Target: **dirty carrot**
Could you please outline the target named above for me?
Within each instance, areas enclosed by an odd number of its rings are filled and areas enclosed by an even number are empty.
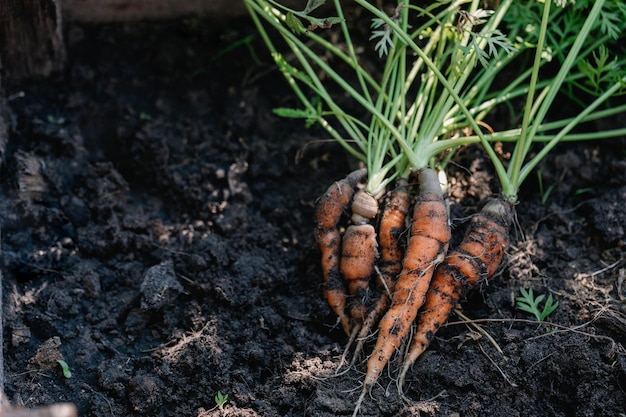
[[[348,307],[351,331],[340,365],[341,367],[355,338],[360,331],[372,299],[369,286],[372,276],[375,272],[375,264],[379,254],[374,226],[368,223],[363,224],[354,224],[347,227],[342,239],[342,248],[340,264],[340,272],[347,285]]]
[[[366,394],[376,382],[394,352],[399,348],[422,304],[435,268],[444,259],[450,237],[447,208],[445,204],[437,175],[432,169],[425,168],[418,171],[419,194],[413,210],[409,241],[403,263],[402,270],[395,285],[390,306],[379,325],[379,334],[373,353],[368,360],[366,373],[361,394],[355,406],[354,415],[356,415]]]
[[[401,237],[406,232],[405,223],[409,209],[409,197],[407,180],[402,178],[397,181],[396,188],[389,192],[389,196],[380,219],[379,229],[380,257],[378,264],[380,274],[377,282],[380,288],[380,294],[365,319],[358,335],[358,342],[353,355],[353,364],[363,348],[364,343],[372,328],[388,305],[398,275],[402,269],[402,260],[404,253]]]
[[[345,285],[339,270],[341,251],[341,237],[338,226],[343,213],[350,204],[356,185],[366,177],[367,169],[359,169],[329,187],[319,200],[315,216],[316,221],[315,232],[315,237],[321,252],[321,263],[324,280],[324,295],[329,305],[338,317],[345,332],[349,335],[351,331],[350,319],[346,312],[346,292]]]
[[[404,256],[403,246],[401,242],[401,236],[405,231],[405,223],[409,208],[409,197],[407,181],[403,178],[398,180],[396,188],[390,192],[390,198],[384,209],[379,226],[379,236],[381,251],[379,266],[384,281],[383,284],[392,291],[395,280],[402,269],[402,260]]]
[[[340,271],[348,286],[349,306],[350,315],[352,319],[352,331],[342,359],[342,363],[348,350],[354,339],[360,330],[372,300],[372,295],[369,287],[371,279],[375,272],[375,264],[379,256],[375,227],[369,223],[378,213],[379,205],[377,199],[362,189],[355,193],[351,206],[351,225],[345,230],[342,241],[342,255],[340,263]]]
[[[340,263],[340,271],[348,285],[348,292],[351,298],[349,305],[350,314],[353,320],[358,324],[362,323],[366,314],[369,301],[369,296],[368,292],[370,279],[374,272],[375,263],[378,256],[378,245],[376,239],[376,233],[373,225],[369,224],[361,224],[357,225],[350,225],[344,234],[342,244],[342,253]]]
[[[503,199],[494,199],[485,205],[481,212],[472,218],[461,244],[446,256],[443,262],[437,267],[418,319],[417,329],[400,373],[398,383],[399,391],[402,392],[402,388],[407,371],[430,344],[439,328],[444,324],[460,299],[470,289],[478,283],[491,277],[501,264],[509,244],[509,229],[513,216],[512,206]]]

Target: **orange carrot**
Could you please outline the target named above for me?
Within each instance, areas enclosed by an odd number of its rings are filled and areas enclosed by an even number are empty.
[[[472,218],[463,240],[457,249],[449,253],[444,260],[437,268],[418,319],[417,330],[399,376],[398,386],[401,393],[406,372],[429,345],[438,329],[445,323],[461,297],[479,282],[488,279],[496,272],[502,261],[509,244],[509,235],[508,231],[513,217],[513,211],[511,205],[502,199],[491,200],[480,213]]]
[[[339,365],[342,366],[353,342],[361,328],[371,301],[370,284],[371,278],[375,272],[375,266],[378,256],[378,246],[374,226],[368,223],[350,225],[344,233],[342,241],[342,251],[340,263],[341,276],[346,282],[348,290],[348,308],[351,318],[351,332]],[[354,220],[358,220],[359,216],[352,215]]]
[[[438,178],[433,170],[426,168],[418,171],[419,195],[414,207],[409,241],[404,260],[402,271],[396,283],[393,293],[391,306],[379,324],[379,334],[375,348],[367,363],[367,372],[364,380],[362,392],[356,404],[355,416],[367,392],[375,384],[394,351],[399,348],[422,304],[435,268],[444,258],[450,237],[447,208],[444,202]]]
[[[374,227],[370,224],[349,225],[344,234],[342,242],[342,253],[340,263],[340,270],[343,277],[347,282],[348,288],[348,292],[353,299],[350,305],[350,313],[353,319],[358,323],[362,323],[367,310],[369,298],[368,291],[370,279],[374,272],[374,267],[378,254],[378,246]]]
[[[364,343],[372,328],[380,316],[387,307],[390,299],[390,295],[394,288],[396,279],[402,268],[402,259],[404,255],[403,245],[401,243],[401,235],[406,231],[405,223],[409,208],[409,196],[406,179],[399,179],[396,188],[389,193],[389,198],[382,213],[379,226],[380,256],[379,263],[380,277],[378,281],[380,289],[380,295],[368,313],[358,335],[358,342],[354,352],[352,363],[356,360],[363,347]]]
[[[350,313],[354,324],[348,345],[349,346],[360,329],[371,301],[371,296],[369,286],[372,277],[375,271],[375,264],[379,256],[375,228],[368,222],[377,215],[379,206],[377,199],[363,190],[358,190],[354,196],[351,206],[351,220],[353,224],[346,229],[342,241],[342,256],[340,264],[340,270],[343,277],[347,282],[350,299],[349,304]]]
[[[344,330],[347,334],[351,333],[350,319],[346,313],[346,289],[339,270],[341,243],[341,237],[338,227],[341,217],[351,200],[356,186],[367,174],[367,169],[361,169],[353,172],[343,179],[331,185],[319,201],[316,212],[315,238],[321,251],[321,263],[324,280],[324,295],[330,307],[338,316]]]
[[[379,235],[381,250],[379,266],[384,279],[383,284],[392,292],[398,274],[401,272],[404,253],[400,238],[405,231],[405,223],[409,208],[409,197],[406,179],[400,179],[395,190],[390,193],[390,199],[386,205],[382,215],[379,227]]]

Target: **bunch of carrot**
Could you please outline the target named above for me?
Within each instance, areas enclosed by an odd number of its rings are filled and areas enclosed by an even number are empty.
[[[324,294],[351,340],[358,334],[359,343],[354,354],[355,359],[373,326],[378,322],[378,334],[375,347],[367,362],[367,370],[361,395],[356,406],[357,411],[367,392],[376,382],[393,354],[399,349],[414,323],[416,328],[409,351],[400,374],[399,385],[401,389],[407,370],[428,346],[439,328],[444,324],[460,299],[479,282],[492,276],[500,266],[509,243],[508,230],[513,217],[513,206],[503,199],[493,199],[471,220],[461,244],[448,253],[448,246],[451,236],[448,213],[437,175],[431,168],[417,170],[417,194],[410,197],[408,187],[402,180],[391,193],[386,205],[379,213],[377,240],[374,227],[368,221],[377,215],[370,211],[366,217],[360,216],[360,199],[350,197],[359,195],[358,180],[363,179],[366,173],[362,170],[356,171],[331,186],[319,201],[316,216],[316,237],[322,253],[322,267],[325,280]],[[351,210],[353,224],[347,227],[343,237],[339,232],[342,214]],[[359,232],[355,238],[350,228],[364,226],[367,231]],[[412,204],[412,216],[408,215]]]
[[[563,17],[561,10],[551,13],[551,1],[546,0],[543,5],[542,17],[533,66],[527,73],[526,103],[520,128],[507,132],[492,132],[492,138],[504,138],[513,133],[516,143],[507,166],[502,162],[491,145],[476,127],[476,121],[469,116],[468,121],[493,163],[502,187],[502,196],[486,203],[480,212],[473,216],[458,247],[448,251],[450,236],[449,221],[440,186],[433,171],[422,164],[412,170],[417,182],[415,197],[410,197],[407,183],[400,182],[390,194],[387,204],[379,213],[378,228],[378,244],[372,239],[376,229],[372,227],[369,240],[338,239],[333,242],[333,253],[337,254],[339,282],[345,277],[359,276],[358,292],[353,285],[331,287],[335,291],[339,291],[350,311],[341,322],[352,340],[357,334],[360,340],[355,353],[355,358],[377,321],[378,331],[375,347],[368,359],[362,391],[355,408],[355,416],[367,393],[375,384],[394,353],[399,350],[413,325],[415,330],[398,377],[400,392],[408,370],[429,345],[440,327],[444,324],[459,301],[476,284],[492,277],[502,263],[509,244],[509,229],[514,217],[514,205],[518,200],[518,190],[533,168],[562,140],[578,140],[579,135],[569,135],[573,128],[586,120],[618,114],[626,109],[624,105],[613,106],[611,110],[597,110],[623,89],[626,79],[626,74],[620,73],[598,91],[595,99],[585,105],[577,116],[557,122],[544,123],[546,116],[562,86],[577,87],[579,74],[572,75],[572,68],[589,68],[587,58],[601,42],[595,41],[588,45],[588,34],[596,28],[602,13],[616,10],[614,4],[604,0],[594,2],[586,16],[576,14]],[[540,71],[549,24],[554,24],[559,18],[568,23],[580,18],[580,28],[574,41],[570,40],[558,73],[546,81],[540,81]],[[363,260],[367,265],[359,274],[351,273],[351,264],[342,262],[341,255]],[[318,224],[325,223],[339,224],[341,213],[331,223],[324,219],[326,200],[322,200],[317,214]],[[532,142],[541,139],[546,144],[529,159]],[[601,133],[606,138],[624,133],[624,128]],[[604,29],[603,42],[610,42],[611,31]],[[347,198],[343,209],[356,208]],[[551,129],[557,134],[544,134]],[[608,53],[600,48],[599,55]],[[363,290],[374,286],[364,295]],[[331,286],[324,288],[327,295]],[[591,139],[599,137],[589,133]],[[374,216],[370,213],[368,224]]]

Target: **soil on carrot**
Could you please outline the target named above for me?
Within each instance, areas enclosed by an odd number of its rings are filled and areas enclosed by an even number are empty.
[[[170,22],[67,26],[68,61],[65,73],[49,79],[3,86],[8,108],[9,136],[2,162],[1,224],[5,394],[14,406],[36,407],[59,402],[75,402],[81,416],[350,416],[360,392],[365,356],[352,369],[333,377],[347,339],[322,296],[319,254],[312,235],[315,200],[334,182],[358,166],[320,130],[305,128],[302,122],[274,117],[272,107],[295,105],[290,92],[277,73],[247,18],[223,23],[193,19]],[[386,371],[361,408],[363,416],[584,416],[619,415],[626,410],[626,248],[626,140],[559,146],[523,190],[506,265],[496,277],[471,293],[462,305],[463,315],[476,321],[472,325],[455,315],[409,372],[404,389],[407,399],[399,398],[394,379]],[[448,166],[449,195],[455,245],[469,216],[497,190],[495,178],[479,147],[460,150]],[[560,305],[544,325],[514,306],[521,286],[533,288],[535,294],[551,294]],[[221,408],[215,405],[218,391],[229,396]],[[66,377],[58,360],[66,361],[72,376]],[[402,360],[399,352],[390,365],[396,371]]]

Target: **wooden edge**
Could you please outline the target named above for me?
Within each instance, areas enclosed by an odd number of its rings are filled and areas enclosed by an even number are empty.
[[[64,20],[72,21],[95,22],[105,22],[170,19],[182,17],[188,15],[219,17],[227,18],[245,15],[246,11],[243,0],[187,0],[183,1],[175,0],[60,0]]]

